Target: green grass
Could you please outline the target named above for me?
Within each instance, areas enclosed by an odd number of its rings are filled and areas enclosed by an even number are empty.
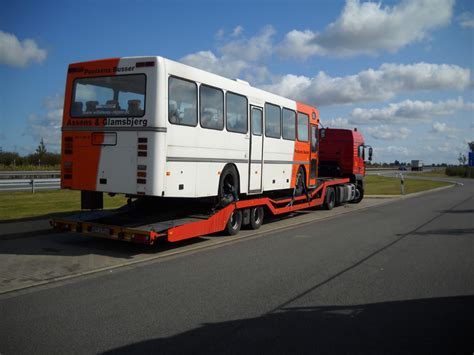
[[[411,175],[417,176],[436,177],[447,177],[446,172],[446,168],[433,168],[433,170],[429,171],[416,171],[410,172],[412,171],[405,172]]]
[[[47,218],[58,214],[67,213],[80,210],[80,191],[64,190],[56,190],[54,191],[42,191],[34,193],[28,192],[4,192],[0,193],[0,221],[37,217],[42,217]],[[104,193],[104,207],[109,209],[120,207],[126,203],[126,198],[122,195],[117,195],[113,198]]]
[[[42,166],[34,165],[16,165],[14,168],[13,165],[6,165],[0,164],[0,171],[59,171],[60,169],[60,165],[40,165]]]
[[[377,176],[365,176],[365,195],[400,195],[400,178]],[[451,185],[451,183],[447,182],[432,181],[426,180],[405,179],[405,194],[409,194],[444,186]]]
[[[0,221],[23,219],[24,218],[48,218],[54,215],[66,214],[80,210],[80,191],[64,190],[56,190],[54,191],[41,191],[34,194],[30,192],[6,192],[0,193]],[[400,183],[398,178],[385,177],[379,176],[366,176],[365,181],[365,195],[400,195]],[[451,183],[422,180],[415,180],[405,179],[405,193],[407,194],[449,185]],[[104,207],[108,209],[120,207],[126,203],[126,198],[122,195],[117,195],[113,198],[104,193]]]

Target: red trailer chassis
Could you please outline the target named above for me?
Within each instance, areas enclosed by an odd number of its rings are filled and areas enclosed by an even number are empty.
[[[192,216],[175,220],[163,221],[156,223],[147,223],[131,227],[126,225],[103,223],[97,222],[97,215],[93,212],[67,218],[59,218],[51,220],[52,227],[57,230],[75,232],[85,235],[152,245],[159,239],[175,242],[219,232],[224,231],[232,215],[235,211],[251,209],[255,207],[264,207],[273,215],[280,215],[300,210],[321,206],[325,204],[328,189],[348,184],[350,179],[322,179],[317,186],[301,196],[275,199],[264,197],[237,201],[207,216],[196,218]],[[114,212],[106,212],[98,211],[99,214],[113,214]]]

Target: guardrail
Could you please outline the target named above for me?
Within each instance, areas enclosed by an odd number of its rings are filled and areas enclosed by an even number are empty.
[[[7,179],[0,180],[0,191],[6,192],[11,191],[30,191],[34,194],[36,190],[59,189],[60,187],[60,178],[55,179]]]
[[[60,171],[0,171],[0,180],[5,179],[26,179],[51,178],[59,178],[60,176]]]

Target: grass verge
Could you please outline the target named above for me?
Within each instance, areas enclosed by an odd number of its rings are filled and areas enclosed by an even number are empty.
[[[80,210],[80,191],[64,190],[57,190],[53,191],[40,191],[35,193],[27,192],[4,192],[0,193],[0,222],[2,221],[36,217],[42,217],[47,218],[62,213],[67,213]],[[126,198],[122,195],[117,195],[113,198],[104,193],[104,207],[108,209],[120,207],[126,203]]]
[[[399,178],[370,175],[365,177],[365,195],[400,195],[400,180]],[[440,187],[451,185],[451,183],[447,182],[413,179],[405,179],[405,194],[408,194],[423,191]]]
[[[0,221],[9,221],[27,218],[47,218],[80,210],[80,191],[64,190],[56,190],[54,191],[40,191],[33,194],[30,192],[6,192],[0,193]],[[365,181],[365,195],[396,195],[400,194],[400,182],[398,178],[378,176],[366,176]],[[405,179],[405,193],[407,194],[449,185],[451,183],[425,180],[415,180]],[[122,195],[117,195],[113,198],[104,193],[104,207],[108,209],[120,207],[126,203],[126,198]]]

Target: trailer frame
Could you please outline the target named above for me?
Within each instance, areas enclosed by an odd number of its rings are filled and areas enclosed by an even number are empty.
[[[73,216],[66,218],[53,218],[50,223],[54,230],[80,233],[85,236],[91,236],[109,239],[152,245],[158,240],[165,240],[169,242],[176,242],[224,231],[230,218],[234,211],[250,209],[254,207],[265,207],[267,211],[276,216],[301,210],[322,206],[326,201],[327,190],[336,186],[348,184],[350,179],[346,178],[337,179],[331,178],[319,179],[316,186],[306,191],[304,195],[279,198],[262,197],[238,200],[224,207],[205,217],[163,221],[155,225],[148,223],[142,226],[130,227],[120,225],[94,222],[100,216],[112,216],[115,211],[99,211],[91,212],[78,216]]]

